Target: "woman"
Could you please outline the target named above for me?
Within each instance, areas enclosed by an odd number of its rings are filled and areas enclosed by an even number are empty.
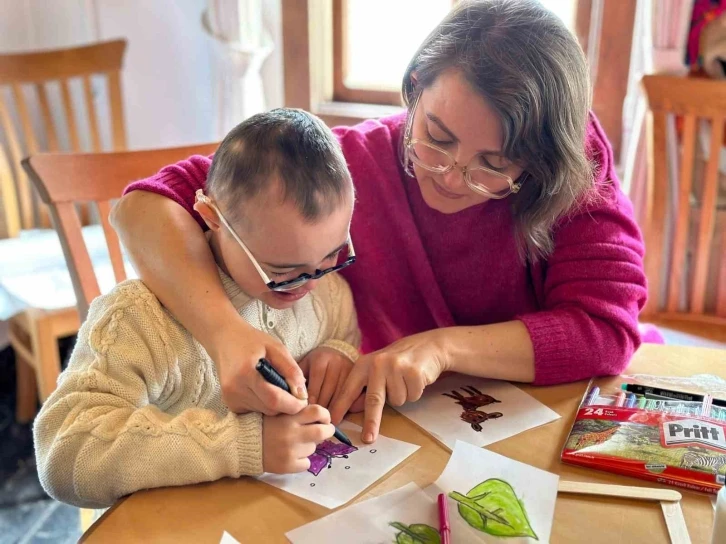
[[[359,262],[342,272],[353,289],[366,353],[350,370],[330,360],[308,362],[310,399],[330,407],[334,422],[362,406],[361,391],[366,388],[363,439],[368,442],[376,439],[385,400],[396,406],[419,398],[424,388],[446,370],[504,380],[551,384],[622,372],[640,342],[636,318],[646,299],[642,238],[615,174],[611,148],[595,117],[589,112],[590,94],[586,61],[575,39],[558,18],[534,2],[518,0],[481,0],[460,2],[423,43],[404,74],[403,89],[407,113],[336,131],[357,189],[357,205],[350,231]],[[253,364],[262,356],[270,357],[296,389],[305,382],[284,348],[242,322],[224,296],[202,230],[193,222],[193,191],[204,186],[210,158],[192,157],[132,186],[115,212],[114,222],[143,280],[206,348],[219,367],[226,402],[235,410],[286,411],[293,399],[281,395],[265,406],[249,392],[256,377]],[[204,300],[192,299],[188,284],[205,293]]]

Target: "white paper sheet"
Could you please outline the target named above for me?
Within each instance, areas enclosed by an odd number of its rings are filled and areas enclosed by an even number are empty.
[[[343,509],[285,534],[292,544],[336,544],[343,542],[350,544],[366,544],[391,543],[396,541],[396,535],[402,532],[390,523],[402,524],[409,531],[412,524],[418,525],[412,530],[422,530],[419,524],[425,524],[437,531],[438,527],[438,516],[436,503],[414,483],[409,483],[403,487],[383,495]]]
[[[401,413],[414,422],[451,450],[458,439],[481,447],[515,435],[524,431],[559,419],[560,415],[521,390],[507,382],[489,380],[461,375],[454,375],[440,380],[428,387],[419,401],[395,408]],[[490,402],[488,396],[499,402]],[[452,395],[459,398],[452,398],[443,394]],[[464,417],[468,418],[469,422],[463,421]]]
[[[235,538],[231,536],[228,532],[224,531],[224,532],[220,541],[220,544],[241,544]]]
[[[457,441],[451,457],[445,469],[435,483],[424,490],[433,499],[443,492],[449,497],[449,510],[452,521],[452,542],[502,542],[503,536],[508,544],[549,542],[553,519],[558,487],[559,476],[516,461],[461,441]],[[452,492],[467,497],[478,496],[477,502],[482,514],[466,506],[459,508],[460,502],[451,497]],[[462,510],[477,523],[486,527],[486,531],[472,527],[463,517]],[[466,521],[462,531],[460,524],[454,525],[454,519],[458,522]],[[512,536],[527,534],[536,535],[537,540],[530,536]],[[481,485],[479,490],[473,489]]]
[[[360,439],[361,427],[344,420],[340,427],[358,449],[344,457],[332,457],[329,461],[329,465],[322,469],[317,476],[309,472],[286,475],[264,474],[259,477],[260,480],[283,490],[331,509],[346,503],[354,498],[417,450],[420,446],[381,436],[371,445],[363,444]]]

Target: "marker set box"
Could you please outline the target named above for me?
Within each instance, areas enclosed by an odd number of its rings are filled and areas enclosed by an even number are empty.
[[[624,384],[620,390],[601,392],[595,387],[586,394],[578,410],[573,426],[564,446],[561,457],[564,462],[702,492],[717,493],[726,481],[726,402],[709,396],[650,389],[647,393],[634,384]]]

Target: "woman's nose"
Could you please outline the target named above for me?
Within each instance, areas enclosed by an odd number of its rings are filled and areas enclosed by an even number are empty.
[[[449,190],[455,192],[459,192],[465,184],[463,171],[458,167],[453,167],[452,170],[442,176],[445,187]]]

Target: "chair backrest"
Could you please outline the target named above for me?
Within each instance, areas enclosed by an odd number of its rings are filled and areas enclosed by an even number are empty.
[[[646,245],[646,272],[649,283],[649,300],[643,315],[691,319],[722,324],[726,322],[726,212],[718,208],[720,159],[724,142],[724,124],[726,120],[726,82],[661,75],[645,76],[642,83],[649,105],[648,141],[648,181],[644,230]],[[668,154],[667,134],[675,125],[668,116],[676,116],[682,129],[680,140],[680,152]],[[703,145],[708,140],[708,158],[702,179],[693,177],[697,159],[696,148]],[[669,220],[672,227],[672,236],[667,236]],[[669,169],[669,164],[676,163],[678,168]]]
[[[211,155],[219,144],[210,144],[153,150],[82,154],[37,154],[23,160],[22,165],[36,188],[43,202],[47,205],[59,236],[71,277],[81,320],[85,320],[90,302],[101,294],[90,256],[82,235],[81,224],[76,203],[96,203],[107,245],[116,282],[125,280],[126,276],[118,237],[109,222],[111,201],[120,198],[124,189],[130,181],[150,176],[163,167],[196,154]]]
[[[98,88],[93,85],[92,78],[106,77],[110,126],[110,146],[105,149],[121,151],[127,147],[121,93],[120,77],[126,45],[126,40],[116,40],[81,47],[26,53],[0,55],[0,163],[0,224],[4,218],[5,227],[0,236],[16,236],[21,229],[50,226],[47,211],[36,202],[29,182],[20,166],[21,157],[41,151],[60,152],[61,135],[66,134],[70,152],[81,152],[82,136],[86,136],[90,147],[85,151],[102,152],[102,127],[94,93]],[[71,91],[77,81],[82,85],[82,100]],[[60,102],[56,110],[54,115],[51,105]],[[56,84],[59,89],[59,100],[51,100],[57,97]],[[3,94],[3,88],[10,91]],[[83,108],[75,106],[83,103]]]

